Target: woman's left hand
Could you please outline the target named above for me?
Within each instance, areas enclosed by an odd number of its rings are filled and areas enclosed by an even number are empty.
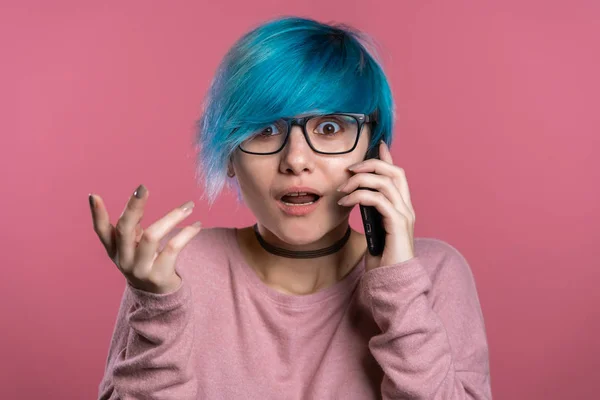
[[[365,206],[374,206],[382,216],[383,226],[386,233],[384,250],[380,256],[372,256],[367,249],[365,263],[366,272],[381,266],[387,266],[407,261],[414,257],[414,233],[415,213],[411,203],[409,189],[404,170],[393,164],[393,160],[387,144],[383,140],[380,144],[380,159],[368,159],[348,168],[355,174],[338,190],[349,194],[341,198],[338,204],[349,207],[359,204]],[[359,187],[375,189],[377,191],[365,190],[355,190]]]

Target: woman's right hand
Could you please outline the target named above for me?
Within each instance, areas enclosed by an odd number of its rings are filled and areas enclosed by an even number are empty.
[[[141,184],[130,198],[124,210],[115,226],[111,225],[108,213],[101,198],[96,195],[90,195],[90,201],[94,230],[97,234],[111,259],[133,287],[145,291],[158,294],[163,294],[172,292],[179,288],[182,280],[175,270],[176,259],[180,252],[202,228],[199,221],[182,229],[179,233],[169,240],[159,254],[161,240],[180,222],[190,215],[193,209],[194,203],[190,201],[174,209],[144,230],[140,225],[149,191]]]

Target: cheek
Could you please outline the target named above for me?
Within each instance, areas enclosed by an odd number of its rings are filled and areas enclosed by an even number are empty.
[[[325,176],[330,177],[330,182],[335,185],[334,191],[340,184],[347,182],[346,181],[355,174],[348,170],[348,167],[359,162],[363,161],[364,157],[356,156],[360,153],[352,153],[352,157],[348,157],[343,159],[335,160],[335,162],[331,162],[324,166],[325,170],[324,172]]]
[[[270,195],[271,183],[270,176],[264,173],[252,173],[251,170],[243,169],[241,172],[236,174],[241,191],[246,199],[247,202],[260,206]],[[267,170],[258,168],[257,171]]]

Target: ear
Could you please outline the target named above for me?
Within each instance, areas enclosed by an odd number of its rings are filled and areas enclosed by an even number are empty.
[[[379,144],[379,149],[380,159],[389,163],[392,164],[394,163],[392,157],[391,152],[388,147],[386,142],[382,139]]]
[[[232,157],[231,155],[228,162],[227,170],[227,174],[229,177],[233,177],[235,174],[233,166]]]

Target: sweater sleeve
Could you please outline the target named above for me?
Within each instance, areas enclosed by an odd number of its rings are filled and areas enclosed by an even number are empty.
[[[127,283],[122,299],[109,349],[104,375],[99,386],[99,399],[105,400],[150,398],[157,399],[195,399],[198,391],[196,378],[193,367],[194,322],[191,310],[191,291],[184,279],[179,288],[171,293],[156,294],[140,290]]]
[[[492,400],[488,348],[483,317],[472,273],[466,261],[458,251],[448,245],[449,250],[436,276],[435,296],[431,296],[432,282],[418,256],[402,263],[376,268],[365,273],[362,278],[361,286],[373,317],[381,332],[370,339],[369,350],[385,372],[381,387],[382,399],[457,400],[461,399]]]

